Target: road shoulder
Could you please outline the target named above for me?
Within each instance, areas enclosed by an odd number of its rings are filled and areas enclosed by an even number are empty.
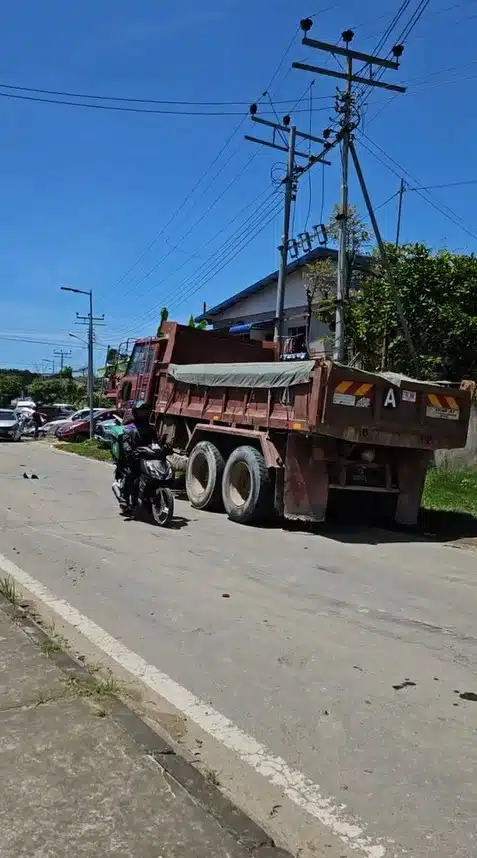
[[[117,696],[114,683],[97,679],[60,646],[57,635],[46,634],[21,606],[11,604],[2,596],[0,600],[0,660],[2,667],[0,690],[0,720],[3,724],[0,754],[6,803],[2,838],[4,858],[27,858],[33,851],[47,849],[60,858],[69,854],[106,855],[120,848],[121,855],[137,858],[155,858],[162,854],[176,858],[190,856],[244,858],[248,856],[286,858],[288,853],[276,848],[265,832],[221,794],[217,787],[184,759]]]

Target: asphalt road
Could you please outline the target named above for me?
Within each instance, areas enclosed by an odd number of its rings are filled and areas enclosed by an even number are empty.
[[[242,783],[244,753],[234,775],[234,755],[224,751],[220,769],[225,787],[277,834],[280,843],[301,856],[326,855],[333,858],[352,855],[475,858],[477,844],[477,703],[459,696],[477,691],[476,661],[477,553],[378,531],[362,535],[344,530],[326,536],[278,529],[261,530],[234,525],[222,516],[196,512],[186,502],[177,503],[177,528],[166,531],[120,519],[110,487],[112,473],[110,467],[53,451],[43,443],[30,442],[0,447],[0,520],[2,553],[125,645],[227,718],[314,785],[320,784],[323,808],[311,819],[307,803],[291,794],[270,806],[272,792]],[[353,852],[349,833],[325,821],[336,812],[364,826],[367,840],[357,840]],[[294,816],[290,807],[301,803],[302,818]],[[38,474],[38,481],[23,479],[23,472]]]

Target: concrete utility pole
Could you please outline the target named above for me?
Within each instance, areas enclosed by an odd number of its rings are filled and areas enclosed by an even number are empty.
[[[348,279],[348,255],[349,247],[348,224],[348,166],[350,146],[353,131],[359,123],[359,113],[357,100],[353,92],[353,84],[383,88],[397,92],[405,92],[405,88],[389,84],[373,76],[376,66],[385,69],[399,69],[397,58],[401,56],[403,49],[399,44],[391,50],[396,60],[390,60],[351,50],[349,45],[355,35],[352,30],[346,30],[341,34],[345,47],[311,39],[307,35],[313,24],[311,18],[301,20],[300,26],[305,35],[302,40],[303,45],[340,57],[344,57],[346,61],[346,71],[338,71],[299,62],[293,62],[292,67],[319,75],[330,76],[346,81],[345,93],[339,93],[336,100],[336,111],[340,116],[340,129],[335,140],[342,144],[342,171],[341,198],[339,220],[340,233],[338,259],[334,354],[334,359],[343,363],[346,356],[344,313]],[[369,69],[369,78],[354,73],[353,61],[363,63],[363,69]]]
[[[60,372],[62,372],[64,367],[64,358],[66,357],[70,357],[71,355],[71,351],[55,350],[54,349],[53,354],[60,357]]]
[[[403,197],[405,190],[405,184],[404,179],[401,178],[400,187],[398,194],[399,194],[398,213],[397,218],[396,239],[395,244],[397,248],[399,246],[402,214]]]
[[[299,177],[316,163],[320,162],[329,165],[329,161],[324,160],[324,156],[332,145],[323,139],[300,131],[292,124],[289,116],[285,116],[282,123],[269,121],[257,116],[258,105],[254,104],[249,108],[252,121],[273,128],[273,137],[272,141],[245,135],[246,140],[285,152],[288,156],[286,177],[281,181],[284,186],[284,213],[282,243],[280,247],[280,263],[276,301],[276,310],[274,330],[274,342],[279,343],[280,353],[283,337],[283,323],[288,257],[290,241],[289,233],[292,205],[296,197],[296,190]],[[317,155],[301,152],[296,149],[296,137],[323,145],[323,150]],[[306,159],[309,164],[304,167],[298,167],[295,162],[297,157]],[[275,142],[276,132],[287,145],[281,145]]]
[[[288,256],[290,221],[292,203],[294,195],[294,178],[295,156],[296,126],[292,125],[290,131],[289,139],[287,173],[285,180],[284,215],[280,265],[277,290],[276,303],[276,314],[274,332],[274,342],[282,343],[284,300]]]
[[[61,287],[61,290],[89,296],[89,312],[87,316],[82,316],[76,312],[77,322],[88,325],[88,386],[89,412],[89,431],[90,439],[92,439],[94,434],[94,420],[93,416],[94,396],[94,356],[93,352],[94,334],[94,329],[93,324],[104,322],[104,314],[100,317],[93,317],[93,299],[92,290],[82,290],[70,287]]]

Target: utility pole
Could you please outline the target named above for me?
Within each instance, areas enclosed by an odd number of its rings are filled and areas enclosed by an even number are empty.
[[[62,372],[64,367],[64,358],[66,357],[70,357],[71,355],[71,351],[55,350],[54,349],[53,354],[60,357],[60,372]]]
[[[93,438],[94,430],[93,422],[94,398],[94,358],[93,354],[94,342],[94,325],[104,323],[104,314],[100,317],[93,317],[93,305],[92,290],[89,290],[89,312],[87,316],[82,316],[76,312],[76,317],[77,323],[87,325],[88,329],[88,379],[87,384],[90,415],[90,438]]]
[[[380,232],[377,221],[353,141],[351,139],[350,144],[350,150],[358,179],[372,224],[381,258],[382,263],[388,277],[402,330],[408,346],[417,376],[419,373],[419,362],[401,302],[395,284],[393,273]]]
[[[94,324],[100,324],[104,322],[104,314],[100,317],[93,317],[93,297],[92,290],[82,290],[71,287],[61,287],[61,291],[66,291],[78,294],[87,295],[89,299],[89,312],[87,316],[82,316],[76,312],[77,323],[87,325],[88,329],[88,389],[89,411],[89,431],[90,439],[92,439],[94,434],[94,420],[93,416],[94,396],[94,356],[93,352],[94,334]]]
[[[289,240],[290,220],[292,203],[294,196],[294,178],[295,156],[296,126],[292,125],[290,129],[288,152],[287,172],[284,184],[285,189],[283,218],[283,227],[282,242],[280,250],[281,256],[277,289],[274,334],[274,342],[281,344],[282,340],[283,324],[284,301],[287,267]]]
[[[322,138],[301,132],[291,122],[290,116],[284,116],[282,123],[269,121],[257,116],[258,107],[253,103],[250,107],[250,113],[252,121],[273,128],[273,134],[272,141],[245,135],[246,140],[287,153],[287,171],[282,183],[284,187],[284,209],[282,243],[280,247],[280,264],[277,288],[275,322],[274,327],[274,342],[278,343],[280,352],[283,338],[283,322],[288,258],[290,239],[289,235],[292,205],[296,197],[297,184],[300,176],[315,164],[319,162],[329,165],[331,163],[323,158],[332,145]],[[312,155],[296,150],[296,137],[301,139],[320,144],[324,147],[318,155]],[[296,158],[304,158],[308,163],[306,167],[296,166]],[[276,133],[287,145],[281,145],[276,142]]]
[[[401,45],[396,45],[392,50],[394,61],[352,50],[348,47],[354,36],[353,30],[346,30],[341,34],[345,47],[311,39],[307,34],[314,23],[309,17],[299,22],[304,35],[301,44],[346,60],[346,71],[340,71],[298,62],[293,62],[292,67],[319,75],[330,76],[346,81],[345,93],[339,93],[336,99],[336,111],[340,116],[340,129],[336,136],[336,141],[342,144],[342,170],[341,197],[339,219],[340,232],[338,256],[334,352],[333,356],[336,361],[344,362],[346,353],[344,313],[348,279],[348,251],[349,247],[348,226],[348,167],[350,147],[353,132],[359,123],[359,113],[357,100],[353,92],[353,84],[382,88],[398,92],[405,92],[405,88],[386,83],[375,76],[375,67],[395,70],[399,68],[398,58],[402,55],[403,49]],[[354,61],[364,64],[362,71],[368,70],[369,76],[354,73]]]
[[[398,213],[397,218],[397,222],[396,237],[395,246],[399,247],[402,213],[403,197],[405,190],[405,183],[403,178],[401,178],[400,187],[398,194],[399,194]]]
[[[345,362],[345,321],[344,317],[345,305],[345,298],[347,293],[348,273],[348,179],[349,145],[352,117],[352,96],[351,92],[352,78],[352,59],[347,57],[348,77],[346,91],[343,101],[342,169],[340,227],[338,259],[337,294],[335,317],[335,328],[334,359],[340,362]]]

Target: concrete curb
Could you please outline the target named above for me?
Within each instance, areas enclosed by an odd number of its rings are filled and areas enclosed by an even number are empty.
[[[158,734],[135,712],[117,697],[112,697],[109,717],[138,745],[142,752],[151,758],[191,796],[202,809],[212,816],[240,845],[250,853],[251,858],[292,858],[292,854],[276,846],[272,838],[245,813],[233,804],[227,797],[196,768],[183,757],[163,737]],[[57,643],[29,614],[26,606],[15,606],[0,594],[0,609],[22,629],[36,646],[40,647],[46,643]],[[75,660],[72,655],[60,648],[48,652],[48,658],[69,678],[85,681],[91,680],[91,675],[84,666]]]

